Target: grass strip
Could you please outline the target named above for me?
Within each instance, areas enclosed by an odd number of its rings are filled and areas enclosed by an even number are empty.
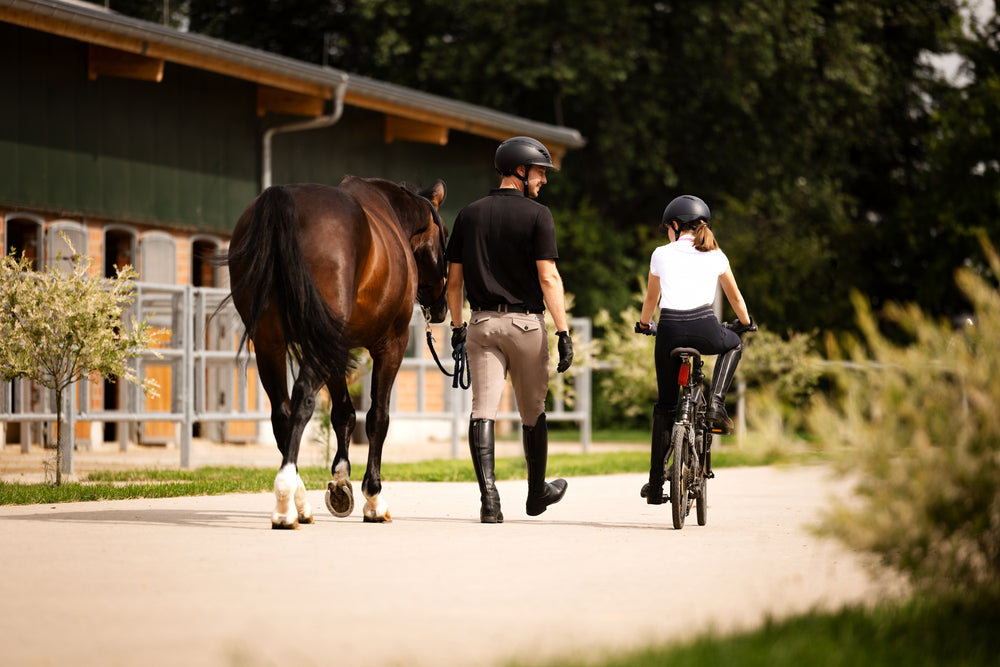
[[[93,472],[77,482],[67,482],[58,487],[43,483],[0,482],[0,505],[18,505],[129,499],[268,492],[272,490],[276,468],[209,467],[192,470],[140,470]],[[584,454],[553,454],[549,456],[548,477],[568,477],[647,472],[649,467],[649,454],[644,452],[619,451]],[[471,460],[464,459],[441,459],[404,463],[382,463],[382,482],[416,481],[421,482],[476,482]],[[737,451],[713,453],[714,468],[772,464],[780,460],[777,456],[753,456]],[[522,457],[503,457],[496,461],[496,479],[523,479],[527,473]],[[330,477],[330,471],[324,466],[300,467],[300,473],[308,489],[324,488]],[[363,462],[352,466],[351,480],[361,481],[365,470]]]
[[[965,601],[937,601],[915,598],[902,603],[884,604],[871,609],[851,607],[832,612],[812,612],[780,621],[769,620],[759,630],[730,636],[708,633],[683,643],[648,648],[612,656],[590,656],[545,663],[545,667],[567,667],[579,665],[594,667],[693,667],[737,665],[741,667],[799,667],[806,665],[829,667],[897,667],[902,664],[911,667],[994,667],[1000,655],[1000,608],[994,603],[969,603]],[[518,662],[510,667],[528,667],[531,663]]]

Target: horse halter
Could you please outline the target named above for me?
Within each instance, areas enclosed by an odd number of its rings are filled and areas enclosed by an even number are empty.
[[[437,258],[438,271],[445,278],[445,286],[437,299],[429,304],[431,286],[418,286],[417,299],[424,313],[425,319],[429,320],[429,311],[443,305],[447,298],[447,263],[445,257],[446,242],[443,222],[436,208],[430,200],[423,196],[402,188],[410,196],[426,203],[429,207],[438,230],[440,253]]]

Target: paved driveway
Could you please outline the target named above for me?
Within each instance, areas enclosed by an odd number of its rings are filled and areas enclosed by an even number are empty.
[[[384,525],[362,524],[360,491],[353,517],[338,520],[325,511],[322,491],[309,492],[318,521],[295,532],[270,530],[271,494],[258,494],[0,508],[0,643],[4,665],[294,665],[298,667],[338,665],[499,665],[512,658],[541,659],[617,651],[657,641],[686,639],[708,628],[724,631],[758,625],[765,617],[876,599],[892,590],[891,577],[871,576],[858,556],[805,530],[832,492],[845,492],[822,467],[721,469],[712,484],[708,527],[698,527],[693,513],[683,531],[672,530],[669,506],[648,507],[637,495],[643,475],[572,478],[565,500],[536,519],[524,514],[525,481],[499,482],[506,522],[499,526],[478,524],[478,489],[471,483],[387,483],[385,496],[395,521]],[[683,618],[673,613],[679,606],[690,610]]]

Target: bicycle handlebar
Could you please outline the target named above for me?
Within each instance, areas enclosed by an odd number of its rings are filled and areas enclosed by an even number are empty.
[[[756,321],[755,322],[751,316],[751,321],[749,325],[743,325],[738,318],[733,320],[732,322],[724,322],[722,326],[733,331],[738,334],[749,332],[756,332],[758,328]]]

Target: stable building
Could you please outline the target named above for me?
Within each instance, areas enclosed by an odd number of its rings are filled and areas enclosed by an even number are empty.
[[[585,140],[573,129],[545,124],[407,88],[115,14],[96,5],[45,0],[0,0],[0,88],[6,98],[0,108],[0,217],[5,251],[26,252],[41,269],[67,253],[63,233],[77,251],[93,257],[95,270],[111,277],[117,265],[133,264],[143,284],[226,288],[226,277],[206,258],[226,247],[231,229],[250,200],[271,183],[304,182],[338,183],[345,174],[426,185],[441,177],[449,188],[441,217],[450,224],[461,207],[495,185],[491,158],[498,142],[515,135],[532,135],[547,145],[557,165],[567,151],[582,147]],[[121,410],[119,389],[92,386],[82,399],[93,409]],[[123,435],[77,425],[77,439],[123,440]],[[22,395],[13,399],[23,411],[37,410],[42,397]],[[7,423],[6,442],[24,441],[15,423]],[[151,441],[161,438],[146,425],[136,439]],[[172,370],[168,362],[160,372],[169,387]]]

